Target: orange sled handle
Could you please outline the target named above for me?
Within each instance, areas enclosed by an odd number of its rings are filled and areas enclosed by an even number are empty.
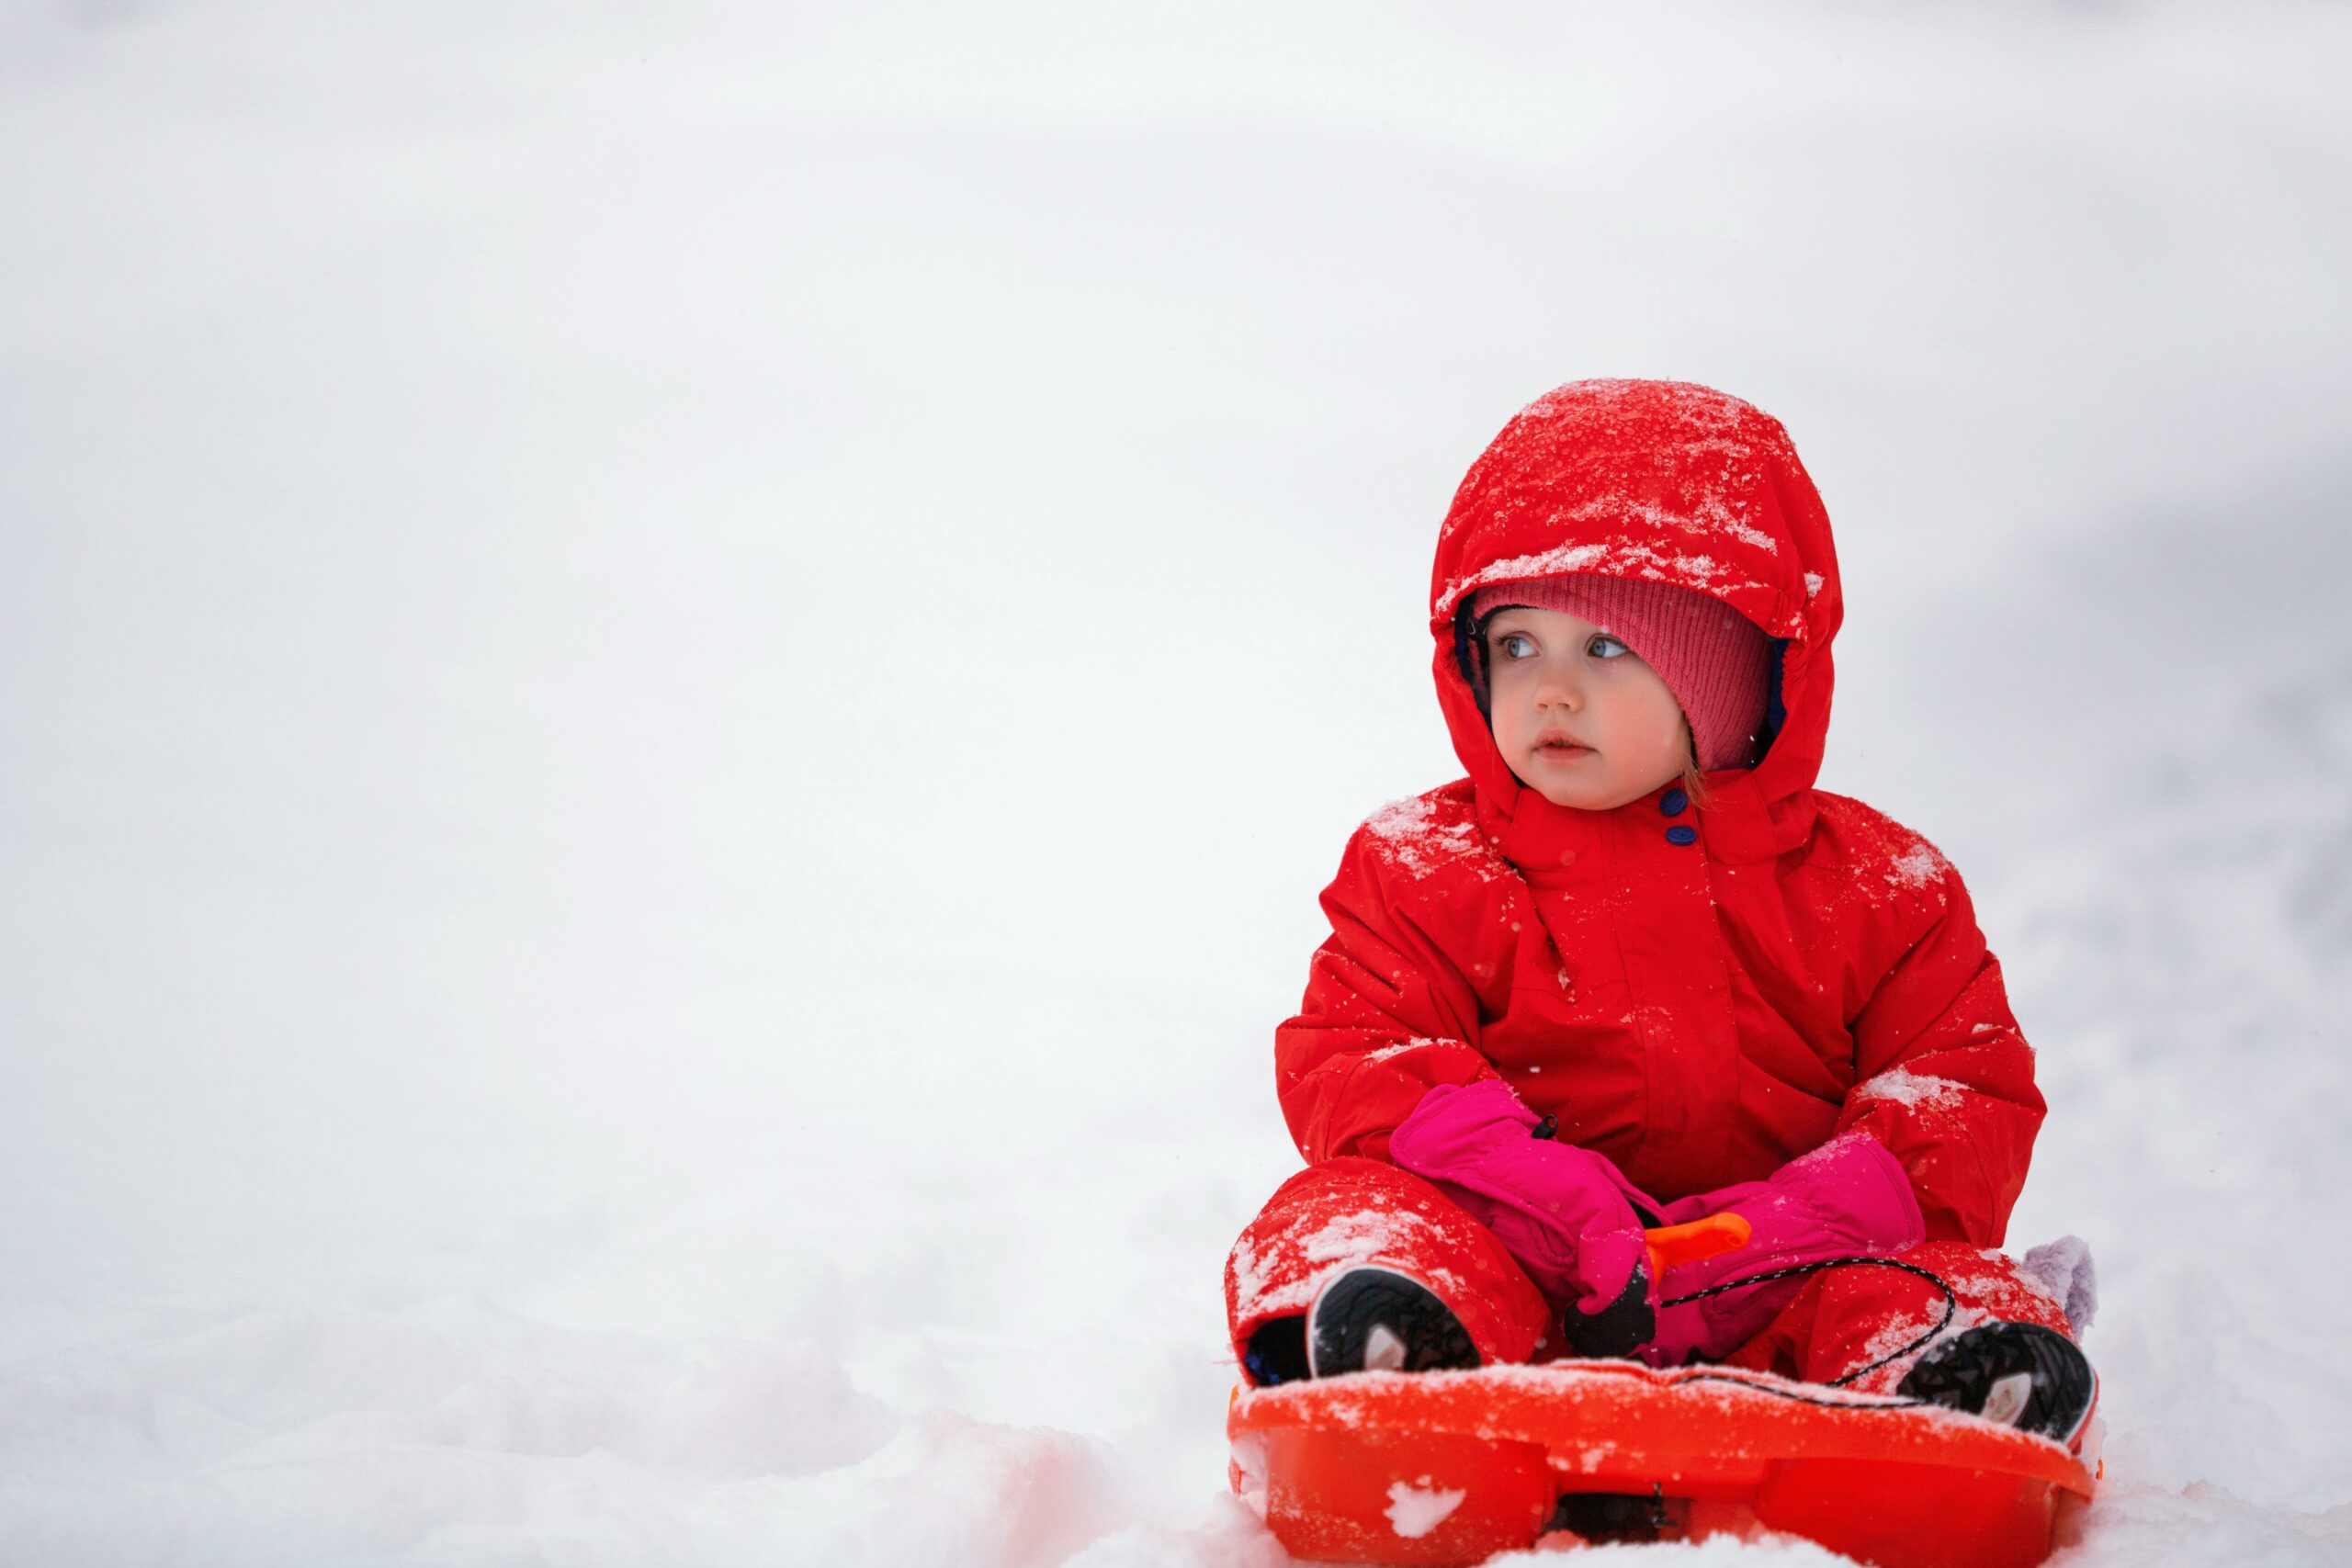
[[[1699,1261],[1747,1247],[1753,1230],[1746,1217],[1726,1212],[1680,1224],[1645,1231],[1648,1269],[1653,1280],[1659,1279],[1667,1269]]]

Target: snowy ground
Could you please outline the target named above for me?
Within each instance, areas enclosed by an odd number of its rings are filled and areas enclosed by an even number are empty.
[[[1928,831],[1969,872],[2054,1105],[2013,1240],[2081,1233],[2098,1253],[2109,1485],[2065,1565],[2352,1562],[2352,1338],[2343,1317],[2352,1083],[2352,413],[2351,15],[2326,6],[1603,8],[1201,7],[1112,22],[1098,8],[604,8],[0,0],[0,1562],[707,1563],[1257,1568],[1283,1556],[1224,1494],[1218,1265],[1230,1237],[1294,1161],[1272,1101],[1269,1044],[1318,934],[1313,897],[1362,814],[1451,775],[1419,626],[1434,524],[1461,469],[1519,401],[1575,375],[1682,375],[1748,395],[1789,423],[1838,520],[1852,607],[1827,778]],[[1810,1548],[1717,1542],[1645,1562],[1824,1561]]]

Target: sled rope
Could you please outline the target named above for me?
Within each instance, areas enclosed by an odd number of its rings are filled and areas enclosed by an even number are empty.
[[[1841,1399],[1824,1398],[1801,1393],[1756,1378],[1722,1372],[1698,1371],[1672,1380],[1672,1387],[1701,1382],[1720,1382],[1783,1400],[1833,1409],[1863,1410],[1893,1410],[1928,1407],[1936,1402],[1915,1397],[1853,1394]]]
[[[1793,1265],[1727,1281],[1659,1303],[1662,1308],[1685,1304],[1736,1290],[1836,1268],[1862,1266],[1895,1269],[1927,1280],[1944,1295],[1941,1318],[1923,1334],[1891,1353],[1821,1385],[1839,1388],[1924,1348],[1949,1328],[1958,1311],[1958,1296],[1942,1278],[1923,1267],[1890,1258],[1858,1256]],[[1718,1374],[1701,1373],[1677,1382],[1709,1381],[1745,1382],[1742,1379]],[[1835,1405],[1848,1402],[1820,1400],[1776,1390],[1765,1390],[1804,1403]],[[1890,1400],[1888,1407],[1919,1405],[1933,1402],[1917,1399]]]

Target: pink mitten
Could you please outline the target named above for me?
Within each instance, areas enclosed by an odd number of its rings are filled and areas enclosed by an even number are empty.
[[[1613,1306],[1640,1317],[1640,1332],[1616,1347],[1585,1343],[1573,1314],[1565,1324],[1571,1342],[1589,1354],[1624,1354],[1647,1337],[1651,1296],[1645,1275],[1643,1224],[1633,1205],[1656,1208],[1606,1157],[1539,1133],[1542,1122],[1500,1079],[1486,1079],[1465,1087],[1441,1085],[1430,1089],[1392,1135],[1389,1149],[1396,1165],[1430,1180],[1492,1231],[1551,1301],[1570,1304],[1589,1320]]]
[[[1668,1270],[1657,1284],[1657,1298],[1667,1302],[1717,1285],[1827,1258],[1895,1254],[1924,1239],[1924,1219],[1906,1173],[1892,1154],[1869,1134],[1855,1130],[1791,1162],[1762,1181],[1733,1185],[1667,1205],[1659,1216],[1669,1226],[1729,1211],[1749,1221],[1751,1238],[1745,1247]],[[1655,1367],[1722,1358],[1762,1330],[1811,1277],[1797,1275],[1658,1310],[1655,1337],[1640,1355]]]

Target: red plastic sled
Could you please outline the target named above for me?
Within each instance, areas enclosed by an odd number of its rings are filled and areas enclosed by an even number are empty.
[[[1761,1528],[1791,1533],[1880,1568],[2026,1568],[2047,1557],[2061,1499],[2091,1497],[2094,1476],[2059,1444],[1955,1412],[1896,1406],[1867,1395],[1714,1367],[1657,1371],[1631,1362],[1567,1360],[1450,1372],[1368,1372],[1235,1393],[1227,1414],[1233,1483],[1294,1557],[1383,1564],[1474,1564],[1498,1551],[1530,1547],[1550,1529],[1674,1540]]]

